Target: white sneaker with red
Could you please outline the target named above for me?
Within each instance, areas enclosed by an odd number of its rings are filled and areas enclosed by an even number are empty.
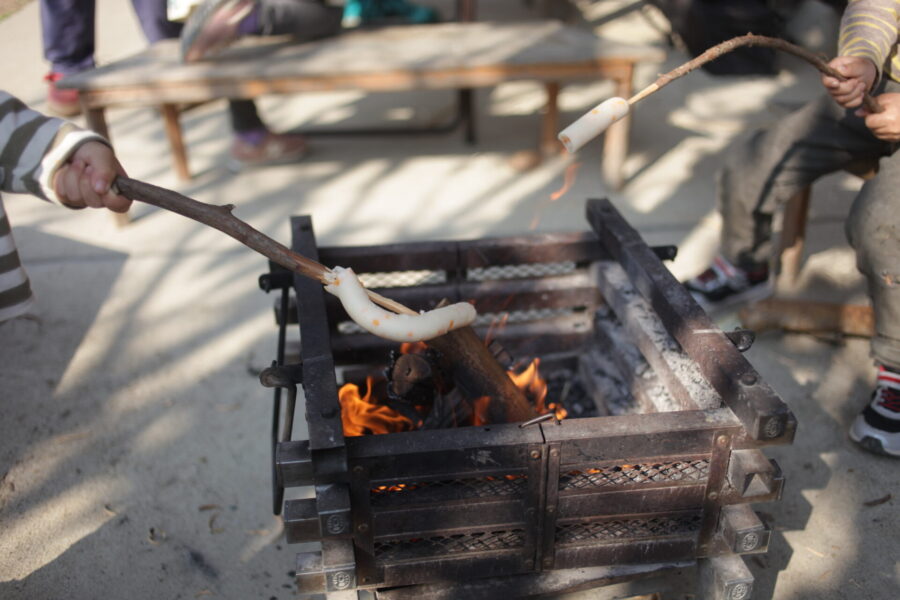
[[[711,311],[761,299],[771,294],[771,287],[768,283],[768,266],[762,263],[748,270],[738,267],[721,255],[717,255],[710,266],[699,275],[686,281],[684,285],[698,303],[707,311]]]
[[[882,366],[879,370],[876,386],[870,402],[852,424],[849,434],[851,439],[868,451],[894,457],[900,457],[900,373],[889,370]]]

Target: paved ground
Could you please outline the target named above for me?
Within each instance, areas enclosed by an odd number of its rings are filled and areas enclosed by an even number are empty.
[[[69,212],[26,197],[5,197],[14,231],[40,301],[40,320],[0,325],[0,599],[290,598],[294,547],[286,547],[269,509],[268,437],[269,395],[259,387],[255,374],[275,356],[271,300],[255,288],[266,262],[220,234],[170,214],[141,207],[132,226],[118,230],[107,215],[94,211]],[[113,110],[110,133],[130,175],[212,202],[237,204],[237,214],[275,238],[288,239],[288,215],[312,213],[320,242],[354,244],[527,232],[537,216],[540,231],[584,230],[583,204],[586,197],[609,196],[651,243],[677,243],[682,253],[672,269],[681,276],[698,269],[714,249],[718,224],[714,209],[714,174],[722,153],[742,135],[817,93],[816,75],[787,61],[780,75],[769,78],[714,78],[698,72],[638,104],[626,188],[610,191],[598,174],[599,149],[596,144],[577,157],[582,164],[574,188],[552,206],[548,194],[560,187],[567,161],[559,158],[524,174],[509,167],[509,157],[537,141],[541,89],[521,82],[478,93],[481,142],[467,148],[459,133],[431,138],[315,140],[313,154],[304,163],[233,175],[223,168],[228,142],[224,105],[210,105],[185,118],[195,180],[183,185],[172,174],[160,122],[152,110]],[[751,560],[761,599],[895,599],[900,582],[897,499],[900,494],[900,464],[860,452],[846,438],[847,427],[864,403],[874,377],[865,341],[766,334],[748,357],[795,411],[800,423],[795,445],[771,451],[788,476],[784,501],[761,507],[777,531],[768,556]],[[797,293],[863,302],[865,298],[840,225],[858,182],[834,176],[816,186],[810,231],[810,255]],[[284,129],[307,124],[377,123],[389,118],[435,119],[447,114],[448,98],[440,94],[366,96],[350,93],[264,100],[264,118]],[[0,22],[0,80],[5,88],[41,109],[44,95],[37,4],[33,2]],[[138,50],[144,43],[127,2],[99,1],[98,59],[105,62]],[[630,2],[584,3],[586,20],[606,35],[659,44],[659,36],[637,12],[612,21],[605,16]],[[607,84],[566,87],[561,100],[568,121],[611,93]],[[518,4],[483,1],[482,17],[527,15]],[[638,72],[642,84],[685,58],[674,51],[665,65],[647,65]]]

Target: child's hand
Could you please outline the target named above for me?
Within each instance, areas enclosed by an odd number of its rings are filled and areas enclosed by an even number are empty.
[[[863,107],[856,111],[856,115],[865,117],[865,124],[876,137],[887,142],[900,142],[900,93],[888,93],[879,95],[876,99],[884,110],[878,113],[871,113]]]
[[[126,175],[110,147],[97,141],[89,141],[79,146],[67,163],[58,169],[53,180],[53,187],[62,203],[72,208],[92,207],[97,208],[107,208],[115,212],[126,212],[133,201],[111,191],[110,186],[116,175]]]
[[[846,108],[853,108],[861,105],[864,94],[870,90],[877,76],[877,70],[875,65],[870,59],[857,57],[841,56],[832,60],[829,65],[845,77],[845,82],[826,75],[822,75],[822,82],[828,92],[837,103]]]

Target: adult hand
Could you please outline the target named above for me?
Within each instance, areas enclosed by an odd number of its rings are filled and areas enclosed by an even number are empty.
[[[130,208],[131,200],[112,192],[111,184],[116,175],[126,175],[110,147],[103,143],[95,141],[90,141],[79,146],[66,164],[59,168],[54,176],[53,183],[54,190],[62,203],[72,208],[107,208],[112,211],[124,213]]]
[[[884,110],[878,113],[873,113],[863,108],[856,111],[857,115],[865,117],[865,124],[876,137],[882,140],[890,142],[900,142],[900,93],[887,93],[879,95],[876,99]]]
[[[862,104],[864,94],[871,89],[877,76],[877,70],[875,64],[868,58],[841,56],[832,60],[829,65],[847,79],[843,81],[824,74],[821,79],[823,84],[828,92],[837,103],[846,108],[854,108]]]

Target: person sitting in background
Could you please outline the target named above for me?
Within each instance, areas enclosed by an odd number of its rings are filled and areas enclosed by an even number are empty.
[[[57,88],[55,83],[64,76],[94,68],[95,30],[95,0],[40,0],[40,8],[44,56],[51,64],[51,71],[46,78],[49,83],[47,100],[49,112],[57,115],[71,117],[81,112],[77,91]],[[229,105],[230,119],[234,137],[230,150],[229,168],[236,171],[244,168],[297,161],[307,153],[306,139],[302,135],[271,132],[260,116],[253,100],[230,100]],[[151,44],[164,39],[179,38],[183,25],[168,19],[166,0],[132,0],[132,4],[146,38]],[[340,27],[340,10],[319,26],[329,26],[329,32],[337,32]]]
[[[827,93],[753,136],[727,157],[719,176],[717,196],[723,223],[720,254],[708,269],[684,285],[707,310],[769,294],[768,282],[772,221],[775,209],[821,176],[834,172],[860,159],[878,160],[879,173],[863,185],[851,208],[844,228],[855,251],[858,269],[866,277],[877,329],[870,348],[878,369],[876,386],[870,401],[850,427],[850,438],[867,450],[900,458],[900,194],[900,155],[896,151],[900,136],[900,64],[897,16],[900,12],[900,0],[859,0],[849,4],[841,19],[838,57],[829,64],[847,79],[821,78]],[[860,107],[865,92],[873,92],[884,112],[872,113]]]
[[[132,201],[112,191],[111,185],[115,177],[125,173],[107,142],[97,134],[83,130],[62,119],[47,117],[26,107],[21,101],[6,92],[0,91],[0,163],[0,192],[25,193],[72,208],[107,208],[116,212],[126,212]],[[35,302],[27,275],[21,265],[9,221],[0,195],[0,323],[31,313]]]

